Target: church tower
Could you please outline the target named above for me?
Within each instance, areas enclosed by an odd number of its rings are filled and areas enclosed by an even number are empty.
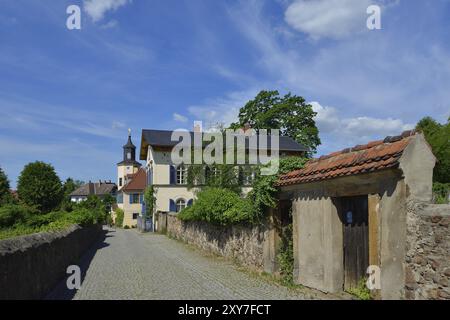
[[[118,190],[120,190],[127,182],[128,178],[129,178],[138,171],[141,166],[141,164],[135,160],[136,152],[136,148],[132,142],[131,137],[131,129],[128,129],[128,139],[127,143],[123,147],[123,160],[117,164],[118,168],[118,182],[117,180]]]

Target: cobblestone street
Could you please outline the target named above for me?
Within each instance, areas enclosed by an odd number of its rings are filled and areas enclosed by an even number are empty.
[[[222,259],[206,256],[200,252],[163,235],[153,234],[141,234],[134,230],[118,230],[109,230],[103,243],[99,244],[84,256],[81,266],[84,274],[81,289],[74,293],[65,289],[65,281],[60,284],[48,298],[53,299],[325,299],[331,299],[335,297],[307,289],[301,289],[291,290],[277,285],[264,279],[239,270],[235,265]]]

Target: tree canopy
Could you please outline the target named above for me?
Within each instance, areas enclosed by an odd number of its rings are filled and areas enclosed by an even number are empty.
[[[11,198],[10,187],[9,181],[5,173],[4,172],[0,166],[0,205],[3,204],[8,203]]]
[[[265,91],[263,90],[252,100],[248,102],[244,107],[240,109],[238,122],[232,123],[230,127],[234,129],[242,128],[247,124],[256,130],[263,129],[279,129],[282,136],[288,136],[307,147],[312,155],[316,150],[317,146],[321,144],[314,118],[317,114],[313,110],[311,105],[307,104],[304,98],[300,96],[292,95],[291,92],[281,97],[278,91]]]
[[[20,200],[27,205],[34,207],[43,213],[46,213],[51,211],[59,206],[63,197],[63,188],[60,180],[52,166],[43,162],[38,161],[36,162],[27,164],[19,176],[17,189]]]
[[[430,117],[425,117],[417,123],[416,129],[422,132],[428,142],[431,146],[434,154],[438,160],[434,170],[434,182],[449,183],[450,181],[450,118],[448,119],[446,124],[441,124],[432,118]]]

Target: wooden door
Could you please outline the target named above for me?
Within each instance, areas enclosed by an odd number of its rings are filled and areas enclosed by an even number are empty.
[[[340,198],[340,216],[343,223],[344,267],[344,289],[356,287],[361,279],[366,277],[366,271],[369,265],[369,241],[368,218],[368,196],[358,196],[356,197],[346,197]]]

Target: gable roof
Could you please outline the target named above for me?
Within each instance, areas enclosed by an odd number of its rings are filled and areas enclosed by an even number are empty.
[[[119,191],[126,191],[124,192],[135,191],[142,191],[146,188],[147,182],[147,174],[145,169],[144,168],[140,168],[136,173],[131,176],[129,182]]]
[[[71,193],[70,196],[83,196],[96,195],[100,196],[114,193],[117,189],[117,187],[115,183],[109,182],[100,182],[94,183],[90,182],[83,185]]]
[[[146,160],[148,146],[150,145],[154,147],[173,147],[179,143],[179,141],[172,141],[171,138],[173,131],[165,130],[151,130],[143,129],[142,133],[140,155],[140,160]],[[286,136],[280,136],[279,143],[279,147],[280,151],[303,152],[310,151],[305,146],[297,142],[291,138]],[[267,139],[267,147],[270,148],[271,143],[271,139]],[[191,136],[191,139],[193,142],[194,132],[189,132]],[[246,145],[248,149],[248,136],[246,136]]]
[[[276,186],[285,186],[305,183],[325,180],[340,177],[373,172],[390,168],[396,168],[399,164],[399,160],[408,144],[416,133],[413,131],[405,131],[399,136],[391,136],[387,137],[383,140],[373,141],[363,145],[358,145],[352,148],[348,148],[341,151],[332,153],[326,156],[311,160],[307,163],[303,169],[297,170],[281,176]]]

